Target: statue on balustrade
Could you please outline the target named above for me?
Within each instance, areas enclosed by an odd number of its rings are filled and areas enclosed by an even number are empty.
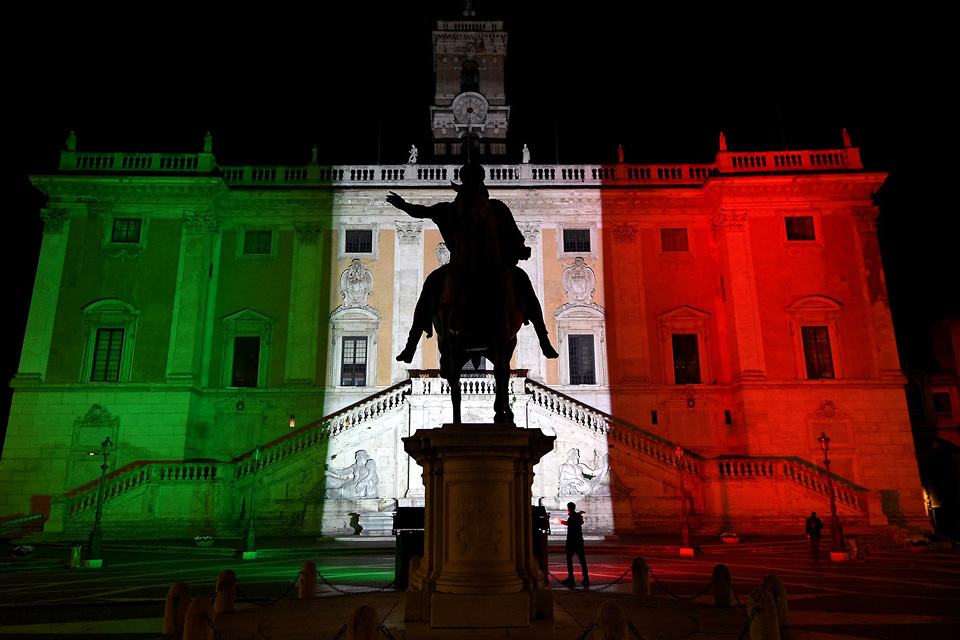
[[[450,384],[454,408],[454,422],[460,422],[460,370],[470,360],[477,366],[482,356],[493,362],[497,391],[495,410],[497,422],[513,422],[508,398],[509,362],[516,344],[516,334],[522,323],[533,323],[543,354],[550,359],[559,356],[551,344],[540,305],[528,276],[517,264],[531,254],[509,208],[499,200],[491,199],[484,183],[485,171],[479,164],[467,164],[460,171],[461,185],[452,184],[457,195],[454,201],[427,206],[409,203],[392,191],[386,201],[414,218],[429,218],[436,224],[450,253],[450,262],[438,268],[427,277],[417,304],[406,346],[397,357],[398,361],[411,363],[423,331],[429,336],[436,327],[441,357],[441,374]]]

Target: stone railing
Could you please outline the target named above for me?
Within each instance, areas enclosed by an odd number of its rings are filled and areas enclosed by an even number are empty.
[[[174,154],[164,153],[85,152],[71,151],[62,151],[59,169],[63,171],[94,171],[117,172],[154,173],[160,172],[199,173],[211,171],[213,166],[213,155],[208,153],[178,153]]]
[[[416,395],[449,395],[450,387],[446,380],[439,377],[439,370],[432,369],[424,370],[410,370],[411,394]],[[482,395],[492,395],[496,393],[496,385],[491,371],[466,372],[460,380],[461,396]],[[524,383],[527,370],[516,370],[511,372],[509,394],[515,395],[524,393]]]
[[[230,463],[206,461],[204,462],[155,462],[144,464],[131,470],[119,470],[115,476],[108,476],[104,484],[103,500],[105,504],[147,484],[160,483],[196,484],[213,483],[223,476],[223,467]],[[94,483],[66,496],[65,515],[68,519],[79,518],[95,509],[99,492],[99,483]]]
[[[253,451],[233,460],[230,464],[234,465],[233,477],[238,480],[299,456],[325,440],[372,420],[380,418],[402,406],[411,388],[411,380],[406,380],[305,426],[262,447],[259,463],[254,461]]]
[[[446,186],[459,179],[460,164],[328,165],[311,164],[284,166],[217,166],[211,153],[178,154],[62,151],[59,170],[68,171],[213,173],[217,171],[230,186],[324,186],[359,187],[376,185],[409,187]],[[713,176],[736,173],[787,173],[862,169],[858,148],[851,147],[834,150],[743,152],[719,151],[714,162],[707,164],[580,164],[555,165],[535,164],[485,164],[487,185],[504,188],[537,185],[553,186],[577,184],[582,186],[623,185],[700,185]]]
[[[724,456],[713,460],[717,465],[720,480],[759,480],[764,481],[781,479],[799,486],[820,496],[825,500],[829,500],[830,494],[826,471],[798,458],[758,457],[732,457]],[[837,504],[862,513],[866,513],[866,496],[868,490],[832,473],[834,494]]]
[[[526,390],[529,395],[529,403],[545,411],[575,423],[586,429],[605,435],[610,443],[616,443],[641,456],[665,466],[680,469],[680,463],[676,455],[676,446],[668,441],[627,422],[593,408],[570,397],[533,380],[526,379]],[[684,449],[684,455],[682,460],[683,470],[695,477],[701,477],[701,469],[704,459],[696,453]]]

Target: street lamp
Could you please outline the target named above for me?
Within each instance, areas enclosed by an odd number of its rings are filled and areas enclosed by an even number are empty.
[[[89,537],[88,554],[88,559],[93,560],[100,559],[102,536],[101,524],[106,472],[108,469],[108,458],[110,454],[110,450],[114,445],[108,436],[101,444],[101,454],[103,458],[103,462],[101,466],[101,477],[98,491],[94,527]],[[94,452],[89,455],[96,455]]]
[[[255,535],[254,514],[255,492],[256,478],[259,468],[259,462],[261,455],[261,449],[259,445],[254,450],[252,455],[253,465],[253,475],[251,483],[251,489],[249,509],[249,519],[243,547],[244,556],[249,557],[245,554],[255,554]]]
[[[681,549],[687,549],[691,548],[691,532],[687,516],[684,486],[684,478],[683,449],[679,442],[675,447],[680,475],[681,522]]]
[[[840,553],[844,553],[844,547],[842,530],[837,513],[835,494],[833,487],[832,476],[830,469],[830,461],[828,457],[829,443],[830,439],[823,431],[818,439],[824,454],[824,463],[826,467],[830,502],[831,516],[831,548],[833,552]]]

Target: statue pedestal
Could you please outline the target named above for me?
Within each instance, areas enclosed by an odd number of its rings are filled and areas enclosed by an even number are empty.
[[[511,424],[446,424],[441,429],[421,430],[403,439],[406,452],[422,466],[426,502],[424,556],[418,569],[411,574],[407,598],[406,620],[430,622],[432,628],[471,627],[527,627],[535,617],[552,619],[552,595],[532,551],[533,532],[531,494],[534,465],[553,448],[554,436],[546,436],[538,429],[521,429]]]

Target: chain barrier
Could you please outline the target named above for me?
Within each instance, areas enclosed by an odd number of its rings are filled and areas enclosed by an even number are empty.
[[[589,624],[586,628],[583,633],[578,639],[579,640],[585,640],[587,636],[590,632],[597,624],[597,623],[592,621]]]
[[[679,596],[675,594],[661,582],[652,569],[648,567],[649,572],[658,586],[668,595],[678,600],[687,601],[695,600],[701,597],[707,593],[713,584],[713,580],[711,580],[701,592],[693,596]]]
[[[378,628],[381,633],[389,640],[395,640],[389,630],[385,625],[381,624]]]
[[[637,640],[644,640],[643,638],[631,620],[627,619],[627,624],[629,629],[633,634]]]
[[[281,595],[276,598],[272,599],[268,597],[258,597],[256,598],[248,596],[242,592],[242,591],[237,584],[237,592],[241,597],[241,599],[249,602],[253,602],[257,607],[268,606],[275,604],[286,597],[293,587],[297,585],[301,577],[301,573],[299,570],[296,576],[291,583]]]
[[[215,627],[214,622],[204,613],[203,618],[206,622],[213,632],[215,640],[223,640],[220,634]]]
[[[755,608],[749,615],[746,624],[744,628],[736,640],[744,640],[749,632],[752,622],[755,616],[759,610]]]
[[[338,640],[344,635],[347,630],[348,625],[347,624],[343,624],[342,626],[332,639],[333,640]]]
[[[317,570],[317,577],[325,584],[333,590],[343,595],[380,593],[391,587],[396,585],[398,581],[395,580],[377,589],[373,589],[365,591],[354,591],[348,592],[338,587],[325,578],[319,570]]]

